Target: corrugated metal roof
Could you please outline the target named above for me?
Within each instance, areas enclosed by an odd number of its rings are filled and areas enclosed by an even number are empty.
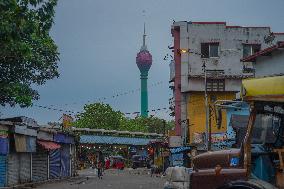
[[[137,138],[123,137],[107,136],[89,135],[81,135],[80,138],[80,143],[98,144],[114,144],[131,145],[146,145],[151,141],[153,141],[153,139],[143,138]]]
[[[54,142],[46,141],[38,140],[37,143],[43,147],[45,149],[49,150],[53,150],[57,149],[61,147],[60,145]]]

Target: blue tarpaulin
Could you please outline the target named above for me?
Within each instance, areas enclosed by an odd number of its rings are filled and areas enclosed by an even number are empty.
[[[60,143],[70,144],[74,144],[74,137],[66,135],[61,133],[56,133],[58,134],[54,134],[54,141]]]
[[[0,187],[4,187],[6,185],[6,181],[7,165],[7,156],[3,155],[0,155]]]
[[[180,146],[182,147],[171,148],[170,151],[172,153],[179,153],[184,151],[192,149],[190,148],[192,147],[184,146]]]
[[[98,144],[113,144],[130,145],[146,145],[151,141],[153,141],[153,139],[143,138],[137,138],[123,137],[107,136],[89,135],[81,135],[80,138],[80,143]]]
[[[9,150],[9,139],[8,138],[4,138],[0,137],[0,154],[4,155],[8,154]]]
[[[49,153],[49,166],[50,168],[49,173],[50,179],[56,179],[60,177],[61,175],[61,156],[60,149],[54,149],[56,150],[51,150]]]
[[[61,177],[69,177],[70,175],[70,150],[69,145],[65,144],[64,146],[63,144],[60,150],[61,152]]]
[[[183,158],[183,153],[175,153],[177,154],[172,154],[171,157],[172,166],[183,166],[184,156]]]

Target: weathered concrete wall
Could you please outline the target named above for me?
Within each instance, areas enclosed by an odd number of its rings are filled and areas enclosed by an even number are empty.
[[[204,79],[202,78],[193,78],[188,81],[189,87],[190,85],[191,92],[196,91],[204,91]],[[234,79],[226,79],[225,82],[225,91],[231,92],[232,91],[239,91],[239,89],[241,85],[241,81],[239,78],[238,80]]]
[[[284,49],[280,50],[280,49],[275,52],[272,53],[272,56],[263,56],[259,57],[253,65],[255,69],[255,77],[271,76],[276,75],[284,75]]]
[[[226,26],[226,24],[199,24],[188,22],[177,22],[173,24],[180,27],[180,49],[190,49],[191,52],[195,52],[197,54],[191,53],[181,53],[181,92],[196,91],[196,86],[190,85],[190,79],[187,77],[194,76],[200,76],[204,75],[202,68],[204,62],[206,65],[206,69],[213,70],[224,70],[224,75],[228,75],[238,77],[245,75],[243,72],[243,64],[240,60],[243,56],[243,44],[261,44],[261,50],[268,47],[272,44],[266,44],[264,41],[265,36],[268,36],[271,32],[269,27],[234,27]],[[209,43],[212,42],[219,42],[219,57],[215,58],[201,58],[200,54],[201,52],[201,43]],[[284,39],[284,35],[280,35],[276,34],[273,43]],[[240,90],[240,86],[234,86],[237,87],[229,90],[237,91]],[[240,78],[235,80],[240,80]]]

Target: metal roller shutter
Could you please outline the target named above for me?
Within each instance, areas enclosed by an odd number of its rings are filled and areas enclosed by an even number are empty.
[[[20,183],[26,183],[31,181],[31,154],[29,153],[21,153],[20,156]]]
[[[20,180],[20,161],[19,154],[17,153],[12,153],[8,155],[8,184],[9,186],[18,184]]]
[[[60,153],[60,149],[55,149],[57,150],[51,150],[49,154],[49,178],[51,179],[55,179],[60,177],[61,169],[60,159],[61,159]]]
[[[70,175],[70,146],[68,144],[64,144],[63,146],[62,144],[61,151],[61,176],[64,177],[69,177]]]
[[[0,187],[4,187],[6,184],[6,179],[7,163],[7,156],[5,155],[0,155]]]
[[[48,155],[47,157],[47,152],[37,152],[39,153],[32,154],[32,181],[35,182],[47,180],[48,169],[47,168],[47,161]]]

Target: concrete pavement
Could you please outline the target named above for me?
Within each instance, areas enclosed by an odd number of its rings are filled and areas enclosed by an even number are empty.
[[[93,169],[87,169],[79,172],[80,179],[71,179],[61,182],[51,183],[37,186],[38,189],[96,189],[94,188],[101,189],[158,189],[162,189],[166,179],[159,177],[151,177],[148,170],[144,169],[132,170],[133,169],[117,170],[106,170],[104,173],[103,179],[98,179]]]

